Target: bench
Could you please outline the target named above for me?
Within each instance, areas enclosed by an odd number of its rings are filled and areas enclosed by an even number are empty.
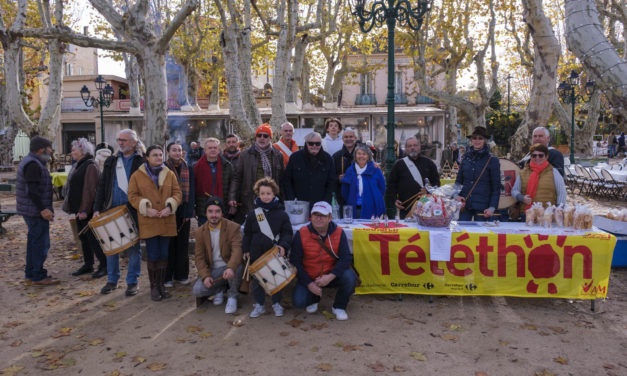
[[[0,211],[0,235],[3,235],[8,231],[2,227],[2,223],[6,222],[11,216],[16,215],[16,211],[14,210],[3,210],[5,211]]]

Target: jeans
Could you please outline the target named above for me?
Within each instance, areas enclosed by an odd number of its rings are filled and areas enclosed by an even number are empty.
[[[137,243],[126,250],[128,253],[128,268],[126,278],[126,284],[137,284],[141,269],[141,255],[140,242]],[[107,256],[107,263],[108,283],[116,284],[120,277],[119,260],[119,253],[111,256]]]
[[[106,257],[97,240],[96,240],[92,231],[87,230],[83,235],[79,236],[81,243],[83,253],[84,261],[84,265],[89,267],[93,267],[94,261],[94,253],[99,261],[101,268],[107,266]],[[89,219],[81,220],[77,219],[76,222],[77,226],[77,230],[79,233],[88,225]]]
[[[460,221],[491,221],[493,217],[486,217],[482,215],[477,215],[479,214],[483,214],[483,210],[465,209],[460,213],[459,220]]]
[[[33,282],[42,280],[48,277],[47,270],[43,267],[50,247],[49,226],[49,222],[41,217],[33,217],[25,216],[23,217],[28,229],[27,238],[27,250],[26,255],[25,278],[33,281]]]
[[[190,221],[183,222],[183,217],[177,214],[176,218],[177,226],[179,230],[177,236],[171,238],[169,247],[168,258],[168,264],[166,272],[166,281],[177,280],[184,280],[188,278],[189,274],[189,247]]]
[[[219,292],[223,291],[227,287],[227,298],[237,298],[239,294],[239,287],[241,283],[243,274],[243,265],[240,264],[234,272],[234,277],[230,280],[221,280],[215,283],[211,288],[207,288],[199,277],[192,288],[192,294],[197,297],[206,297],[214,295]],[[214,280],[221,277],[227,268],[226,264],[225,266],[211,269],[211,276]]]
[[[351,268],[347,268],[342,275],[335,278],[326,286],[323,288],[337,288],[338,290],[332,307],[345,310],[348,304],[350,297],[354,292],[356,282],[356,278],[355,274]],[[298,282],[293,291],[293,305],[298,308],[305,308],[305,307],[320,301],[320,297],[310,292],[307,286]]]
[[[615,156],[616,154],[616,145],[609,145],[608,148],[608,157],[611,158]]]
[[[166,259],[168,259],[168,254],[170,241],[171,237],[156,236],[146,239],[145,238],[146,245],[147,257],[149,261],[156,261]]]

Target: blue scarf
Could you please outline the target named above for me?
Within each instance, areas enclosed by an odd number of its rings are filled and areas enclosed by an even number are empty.
[[[254,204],[255,208],[259,207],[266,211],[266,212],[276,208],[280,208],[280,202],[277,196],[269,203],[264,203],[259,197],[255,198]]]

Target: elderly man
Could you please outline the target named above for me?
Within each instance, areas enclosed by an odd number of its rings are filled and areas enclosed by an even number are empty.
[[[289,160],[291,155],[295,152],[299,150],[295,140],[293,140],[294,130],[294,126],[289,122],[285,122],[281,127],[280,134],[280,138],[278,142],[273,144],[273,147],[280,151],[283,157],[284,166],[287,166]]]
[[[270,177],[280,185],[284,169],[283,158],[280,152],[271,146],[272,135],[272,129],[269,124],[265,123],[257,128],[255,135],[256,136],[255,143],[240,154],[240,159],[235,170],[233,181],[230,188],[229,199],[230,213],[240,207],[241,212],[246,213],[253,209],[254,196],[253,187],[256,181],[266,176]]]
[[[199,225],[204,224],[207,220],[204,214],[208,197],[217,196],[224,200],[228,197],[230,186],[233,178],[234,170],[232,164],[220,154],[220,141],[216,138],[211,137],[206,140],[204,147],[205,154],[194,167],[195,185],[195,201],[196,213]]]
[[[406,140],[405,147],[406,157],[396,161],[392,169],[387,186],[386,193],[400,211],[401,218],[405,218],[409,212],[417,194],[424,192],[424,188],[428,181],[429,185],[440,186],[440,180],[438,171],[434,162],[430,159],[420,154],[421,150],[420,144],[416,137],[411,137]]]
[[[231,314],[236,312],[237,306],[238,289],[242,280],[243,268],[241,264],[242,256],[242,235],[238,224],[223,218],[223,201],[218,197],[212,197],[207,201],[206,214],[207,222],[198,228],[196,234],[195,261],[199,277],[193,287],[192,292],[196,297],[198,306],[205,302],[208,297],[214,295],[213,305],[221,305],[224,300],[224,290],[227,289],[227,302],[224,313]]]
[[[50,245],[49,224],[54,218],[54,213],[52,203],[52,195],[53,191],[51,177],[46,165],[51,158],[52,152],[52,145],[50,141],[40,136],[36,136],[30,140],[30,152],[20,163],[17,173],[16,196],[16,212],[23,217],[28,229],[27,235],[25,279],[28,284],[45,286],[58,284],[59,280],[53,278],[48,275],[44,265]]]
[[[353,153],[355,146],[357,143],[357,133],[353,128],[348,127],[343,130],[342,138],[343,144],[342,149],[338,151],[332,156],[334,164],[337,182],[335,191],[337,200],[340,205],[344,205],[344,201],[341,194],[341,180],[344,174],[353,161]]]
[[[556,168],[561,175],[564,176],[564,157],[561,152],[560,152],[554,148],[549,146],[550,140],[550,132],[544,127],[536,127],[532,133],[532,145],[541,144],[545,146],[549,149],[548,158],[548,162],[555,168]],[[529,153],[519,162],[519,165],[522,169],[530,160],[531,156]]]
[[[144,162],[145,147],[139,140],[136,132],[130,129],[123,129],[118,133],[117,140],[119,150],[117,154],[111,156],[106,159],[101,174],[94,204],[94,218],[98,218],[101,212],[125,204],[137,224],[137,212],[128,202],[128,185],[130,177]],[[140,244],[139,242],[127,249],[128,255],[128,266],[126,278],[127,288],[125,292],[126,296],[132,296],[137,294],[138,290],[137,284],[141,268],[141,255]],[[119,254],[107,256],[107,283],[101,290],[101,294],[108,294],[117,288],[117,283],[120,277],[119,260]]]
[[[322,294],[322,288],[338,288],[332,308],[337,320],[348,320],[346,310],[350,297],[354,291],[356,283],[356,276],[351,267],[352,257],[345,232],[332,221],[332,207],[326,202],[322,201],[314,204],[311,211],[311,223],[301,228],[294,236],[290,258],[292,263],[297,269],[297,283],[293,291],[293,306],[300,308],[306,308],[307,313],[316,313]]]
[[[459,151],[457,149],[457,144],[452,142],[449,146],[449,148],[442,151],[441,161],[440,162],[441,168],[445,167],[446,162],[448,162],[448,167],[451,168],[456,160],[458,159],[458,155]]]
[[[190,144],[190,149],[188,153],[187,154],[187,158],[188,164],[192,166],[193,167],[200,159],[203,153],[203,148],[199,146],[197,142],[192,141]]]
[[[228,134],[225,139],[225,146],[223,151],[222,156],[232,164],[234,169],[241,153],[240,148],[240,140],[238,136],[234,134]]]
[[[336,177],[331,156],[321,148],[322,139],[319,133],[312,132],[305,136],[305,148],[293,154],[286,168],[283,182],[285,198],[287,200],[292,200],[297,199],[303,201],[309,201],[311,207],[315,202],[324,201],[331,203],[332,197],[332,193],[337,189],[336,184]]]

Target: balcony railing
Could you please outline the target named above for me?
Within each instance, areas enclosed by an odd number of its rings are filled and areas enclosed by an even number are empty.
[[[395,99],[395,104],[408,104],[408,99],[407,95],[403,94],[395,94],[394,101]]]
[[[355,105],[376,105],[377,103],[375,94],[357,94],[356,97],[355,101]]]
[[[417,96],[416,99],[416,104],[435,104],[436,102],[435,100],[427,96]]]

